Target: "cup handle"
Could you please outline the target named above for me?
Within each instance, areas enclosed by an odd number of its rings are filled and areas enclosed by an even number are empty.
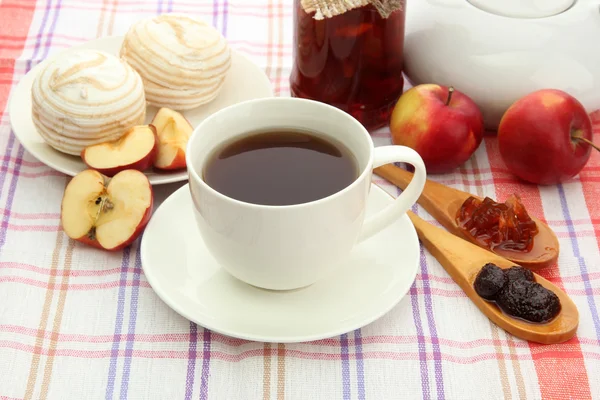
[[[374,154],[373,169],[382,165],[394,162],[405,162],[414,166],[415,172],[411,181],[407,187],[389,206],[366,219],[359,235],[358,242],[363,241],[385,228],[404,214],[416,203],[424,188],[426,180],[426,169],[423,161],[420,155],[413,149],[405,146],[389,145],[374,148]]]

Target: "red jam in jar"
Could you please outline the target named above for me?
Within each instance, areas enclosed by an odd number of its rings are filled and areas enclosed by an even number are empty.
[[[290,79],[291,96],[320,101],[334,106],[352,115],[370,131],[387,126],[394,106],[403,91],[403,51],[405,27],[405,1],[400,9],[393,11],[387,18],[383,18],[374,6],[368,4],[331,17],[318,20],[304,10],[300,0],[295,0],[294,17],[294,63]]]

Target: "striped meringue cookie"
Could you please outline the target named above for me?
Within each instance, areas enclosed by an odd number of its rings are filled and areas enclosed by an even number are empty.
[[[53,59],[39,73],[34,80],[32,90],[32,112],[34,125],[41,136],[49,145],[61,152],[78,156],[86,146],[119,139],[131,127],[144,123],[147,105],[142,80],[138,73],[127,64],[115,56],[101,51],[84,49],[69,52]]]
[[[171,13],[141,20],[132,25],[126,34],[120,52],[121,58],[129,63],[142,77],[148,103],[157,107],[166,107],[176,110],[189,110],[211,101],[216,98],[223,84],[231,64],[231,51],[225,38],[212,26],[200,20],[179,14]]]

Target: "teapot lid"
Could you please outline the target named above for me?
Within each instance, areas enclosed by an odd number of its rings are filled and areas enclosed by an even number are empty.
[[[514,18],[540,18],[549,17],[563,12],[570,8],[575,2],[575,0],[467,0],[470,4],[479,9],[496,15]]]

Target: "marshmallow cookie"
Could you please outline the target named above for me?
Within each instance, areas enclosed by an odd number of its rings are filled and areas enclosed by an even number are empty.
[[[73,155],[79,155],[84,148],[88,146],[118,139],[131,127],[144,123],[146,111],[146,103],[143,83],[138,73],[126,63],[115,56],[101,51],[83,49],[68,52],[53,59],[37,74],[32,87],[32,114],[35,127],[44,140],[56,150]]]
[[[225,38],[212,26],[200,20],[178,14],[164,14],[159,16],[141,20],[131,26],[125,36],[120,52],[121,58],[129,63],[143,78],[147,102],[157,107],[164,107],[176,110],[189,110],[212,101],[219,93],[231,64],[231,52]]]

